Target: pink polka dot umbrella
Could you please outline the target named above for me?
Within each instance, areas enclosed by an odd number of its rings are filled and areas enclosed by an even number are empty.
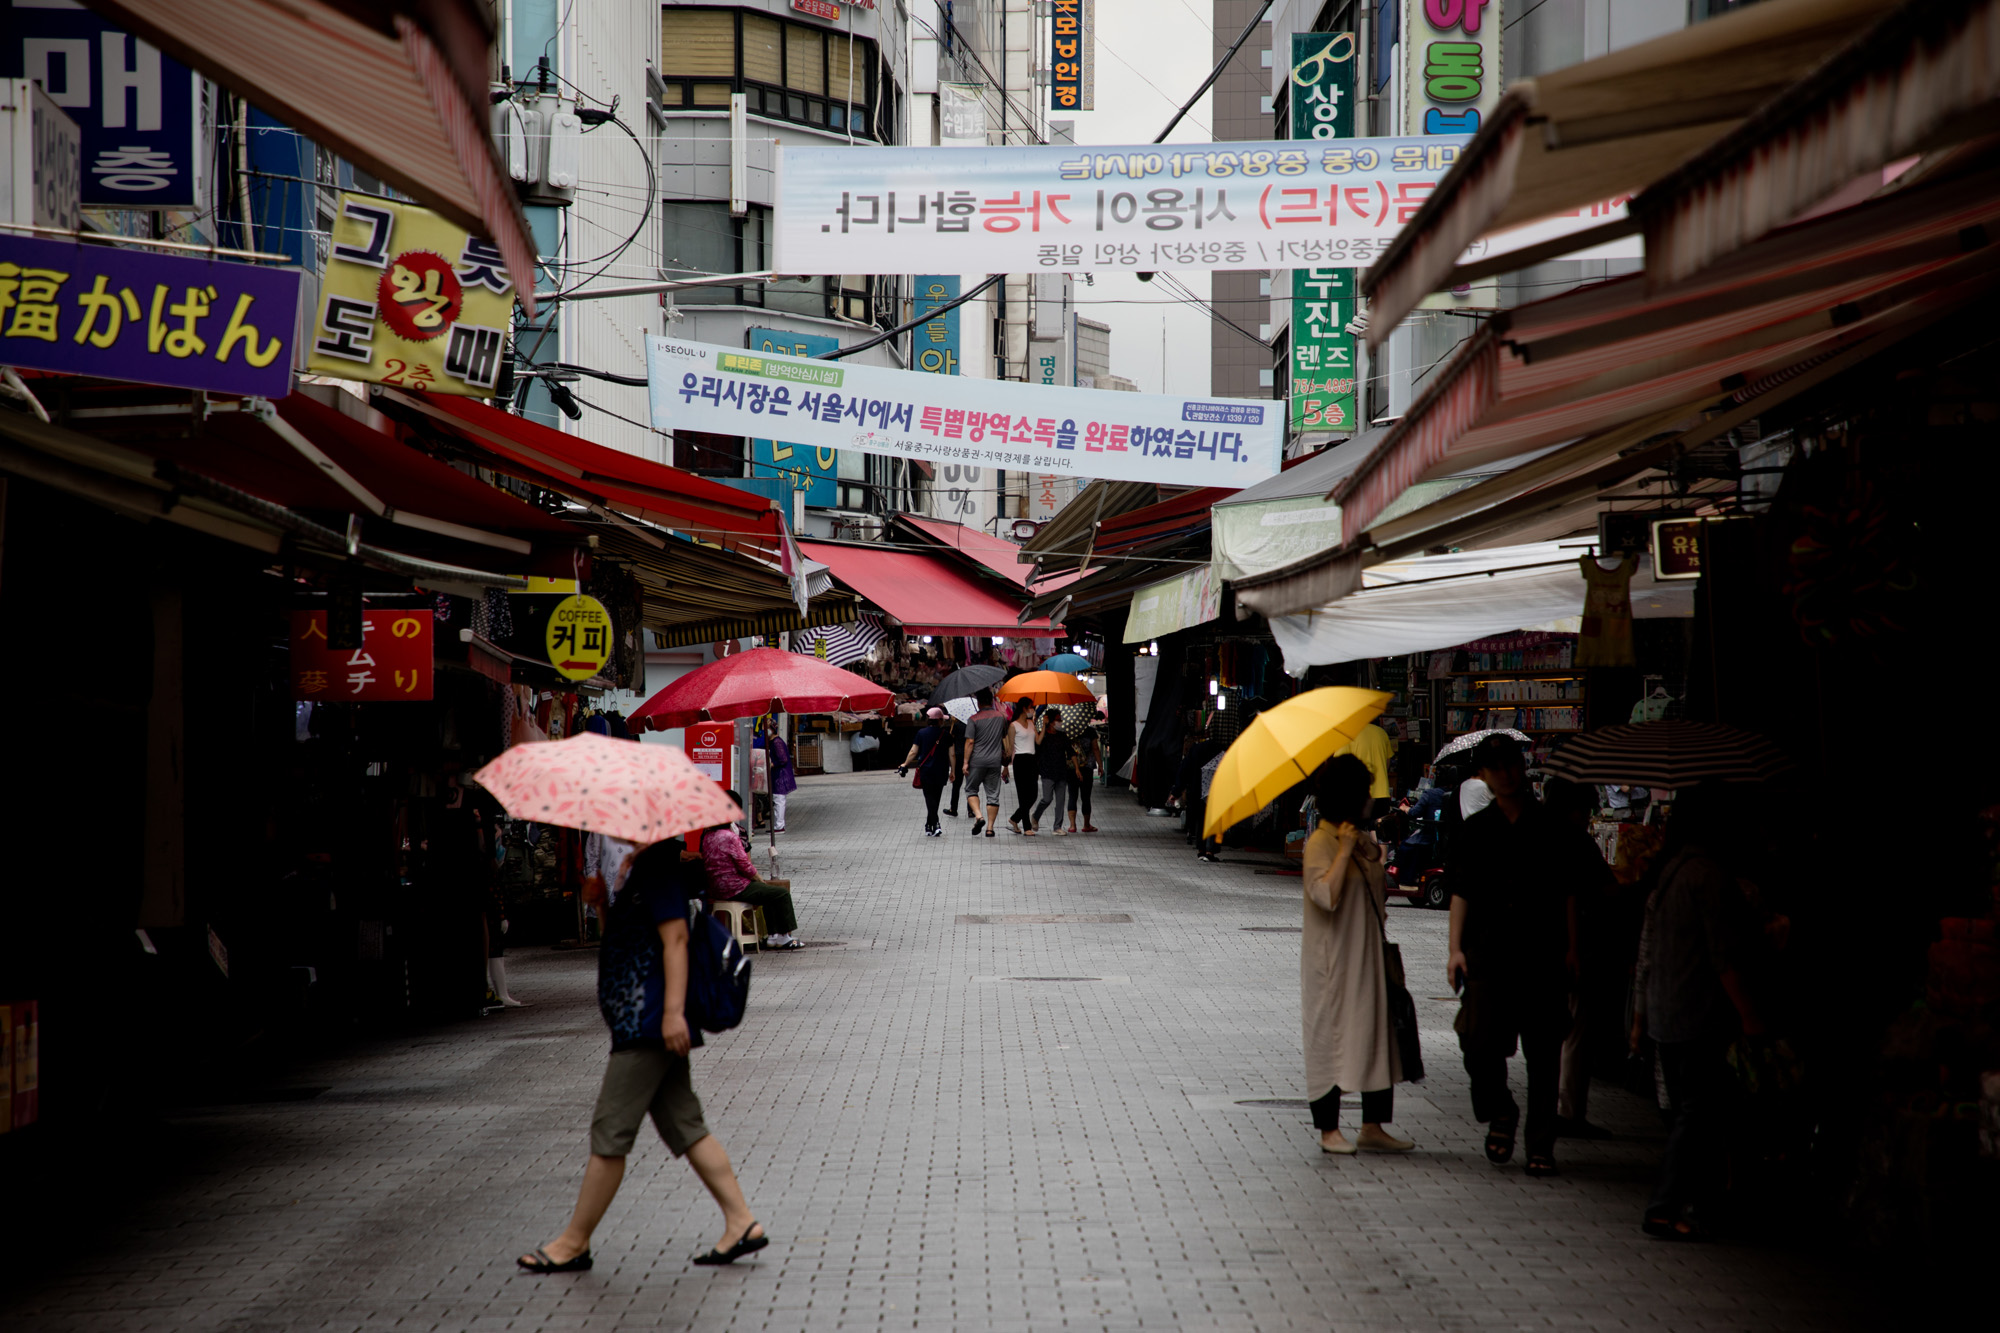
[[[517,744],[474,774],[474,780],[493,794],[511,817],[603,834],[643,845],[742,818],[741,810],[718,784],[704,775],[679,747],[636,743],[585,732],[563,740]]]

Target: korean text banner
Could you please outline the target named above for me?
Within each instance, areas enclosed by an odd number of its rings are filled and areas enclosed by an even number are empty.
[[[0,364],[232,394],[281,397],[290,392],[300,284],[299,272],[224,261],[0,235]]]
[[[494,393],[502,366],[515,295],[502,257],[489,239],[474,237],[427,209],[374,196],[344,193],[334,224],[309,364],[312,373],[438,392],[483,396]]]
[[[1246,487],[1279,471],[1284,430],[1282,402],[1197,399],[980,380],[751,352],[654,336],[647,341],[652,424],[658,430],[687,429],[739,436],[780,435],[800,443],[960,465],[1193,486]]]
[[[790,274],[1132,270],[1215,270],[1287,267],[1367,267],[1409,220],[1457,159],[1464,136],[1188,145],[848,149],[782,146],[773,270]]]

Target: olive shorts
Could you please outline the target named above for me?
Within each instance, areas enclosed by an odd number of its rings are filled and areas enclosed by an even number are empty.
[[[589,1144],[593,1155],[621,1159],[629,1155],[635,1143],[641,1122],[649,1113],[661,1138],[677,1158],[710,1133],[704,1121],[701,1105],[691,1086],[689,1059],[669,1053],[662,1047],[612,1051],[593,1115]]]

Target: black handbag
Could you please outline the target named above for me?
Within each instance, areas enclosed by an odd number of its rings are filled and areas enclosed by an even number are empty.
[[[1406,984],[1406,976],[1399,946],[1386,938],[1386,925],[1380,904],[1364,880],[1363,892],[1376,915],[1382,940],[1386,996],[1392,1031],[1397,1043],[1404,1082],[1419,1082],[1425,1077],[1415,1004]]]

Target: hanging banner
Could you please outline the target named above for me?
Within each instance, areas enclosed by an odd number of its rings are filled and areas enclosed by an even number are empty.
[[[475,237],[428,209],[370,195],[345,193],[334,223],[308,370],[316,374],[444,393],[490,397],[498,386],[515,295],[502,256],[488,239]]]
[[[647,343],[652,425],[659,430],[689,429],[740,436],[782,432],[801,443],[951,464],[1179,485],[1244,487],[1278,472],[1284,433],[1283,412],[1270,402],[1133,394],[942,376],[829,361],[747,353],[737,349],[653,336]]]
[[[940,137],[942,146],[948,148],[983,148],[987,146],[986,117],[984,101],[985,87],[978,84],[943,82],[939,84]]]
[[[858,154],[847,149],[781,145],[773,271],[802,275],[912,271],[969,272],[1217,270],[1325,266],[1365,267],[1385,249],[1455,163],[1465,136],[1302,143],[1285,142],[1114,147],[1059,145],[978,149],[885,147]]]
[[[327,610],[291,611],[290,664],[294,700],[320,702],[384,702],[427,701],[433,697],[433,614],[429,608],[366,608],[363,613],[361,646],[351,650],[328,647]]]
[[[831,448],[814,448],[787,441],[751,438],[753,477],[783,476],[789,480],[794,491],[804,492],[804,504],[810,507],[831,507],[837,505],[837,451]],[[812,359],[838,349],[839,338],[829,335],[813,335],[754,326],[747,331],[747,347],[754,353],[777,353]],[[792,514],[791,505],[787,504],[785,514]]]

